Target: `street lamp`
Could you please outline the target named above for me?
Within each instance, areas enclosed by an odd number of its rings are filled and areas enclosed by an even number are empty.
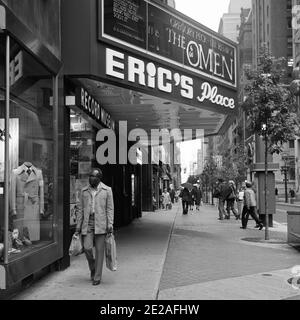
[[[282,157],[282,158],[284,162],[284,166],[281,166],[281,172],[284,176],[285,192],[285,203],[288,203],[288,199],[287,184],[288,179],[287,178],[287,174],[289,170],[289,165],[288,167],[287,161],[288,159],[287,154],[283,154]]]

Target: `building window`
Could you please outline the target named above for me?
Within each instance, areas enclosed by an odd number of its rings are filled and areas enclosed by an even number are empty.
[[[8,171],[10,179],[9,196],[9,222],[7,251],[9,260],[25,256],[53,242],[55,230],[53,226],[55,221],[54,184],[55,179],[54,174],[54,116],[53,107],[50,103],[50,97],[53,97],[53,75],[48,71],[16,42],[11,39],[10,56],[10,117],[9,121],[10,147]],[[0,86],[0,94],[2,98],[0,104],[0,129],[4,129],[5,110],[4,106],[5,96],[5,78],[1,75]],[[0,140],[0,189],[4,182],[4,149],[5,141]],[[3,207],[3,192],[0,192],[0,230],[3,231],[4,212]],[[5,52],[4,47],[4,42],[0,43],[1,52]],[[4,70],[3,60],[0,61],[0,69]]]
[[[289,143],[289,148],[294,149],[295,147],[295,145],[294,140],[290,140]]]

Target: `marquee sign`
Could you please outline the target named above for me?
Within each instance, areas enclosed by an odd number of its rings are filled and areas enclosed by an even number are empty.
[[[188,72],[193,72],[217,83],[227,85],[235,89],[237,80],[236,69],[237,49],[234,43],[220,36],[201,25],[195,22],[189,22],[188,18],[184,19],[182,14],[178,15],[167,9],[147,0],[100,0],[100,20],[99,40],[112,43],[118,47],[122,45],[148,55],[170,63],[175,66],[184,68]]]
[[[125,85],[129,87],[135,87],[137,91],[147,91],[148,94],[156,96],[158,95],[168,97],[184,103],[203,108],[207,108],[222,113],[230,113],[234,111],[236,106],[236,94],[233,90],[221,85],[217,85],[200,77],[191,77],[187,72],[179,72],[177,68],[167,67],[162,64],[146,58],[142,59],[133,54],[129,54],[120,49],[117,49],[106,46],[102,46],[99,52],[103,58],[101,61],[102,78]]]

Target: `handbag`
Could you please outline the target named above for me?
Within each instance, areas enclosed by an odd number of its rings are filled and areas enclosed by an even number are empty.
[[[71,243],[69,249],[69,255],[72,256],[76,256],[82,253],[83,249],[82,243],[81,241],[81,237],[74,234],[72,238]]]
[[[106,262],[106,266],[108,269],[112,271],[116,271],[117,269],[117,263],[116,248],[116,244],[115,239],[113,233],[107,233],[105,239],[105,250]]]

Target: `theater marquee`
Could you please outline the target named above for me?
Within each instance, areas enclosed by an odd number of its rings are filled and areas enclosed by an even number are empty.
[[[171,9],[167,9],[155,3],[145,0],[101,0],[99,8],[100,19],[99,20],[99,40],[113,45],[119,47],[124,46],[150,58],[158,59],[168,63],[172,66],[182,68],[192,76],[191,72],[207,80],[215,82],[203,86],[203,90],[208,92],[210,85],[212,92],[215,84],[224,85],[236,90],[237,84],[237,49],[235,44],[229,40],[220,36],[198,23]],[[225,98],[225,103],[228,107],[232,106]],[[186,86],[191,86],[188,80]]]

